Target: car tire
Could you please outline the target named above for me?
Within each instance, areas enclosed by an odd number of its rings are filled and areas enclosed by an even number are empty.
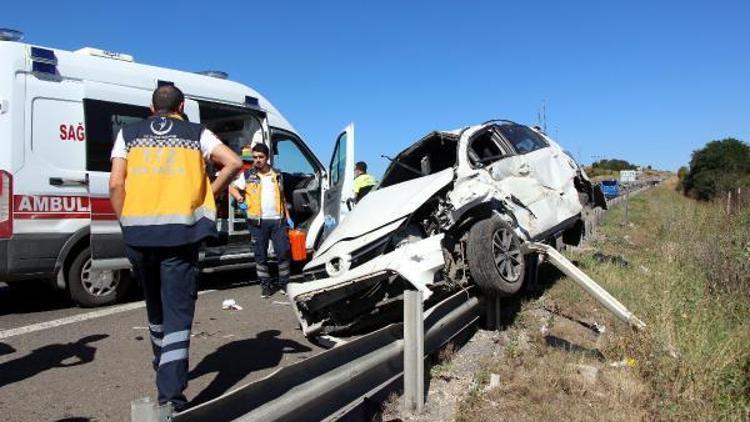
[[[76,255],[69,266],[67,273],[68,287],[72,300],[82,307],[94,307],[108,305],[115,303],[122,299],[128,292],[132,282],[128,271],[116,271],[96,272],[91,270],[91,252],[90,247],[86,247]]]
[[[509,296],[515,294],[521,287],[523,283],[525,270],[525,260],[521,248],[521,241],[511,226],[499,216],[494,216],[474,224],[470,229],[467,241],[467,257],[469,270],[474,281],[485,293],[502,296]]]

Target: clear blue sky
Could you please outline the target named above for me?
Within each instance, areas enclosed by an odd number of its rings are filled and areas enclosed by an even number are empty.
[[[221,69],[265,95],[295,126],[326,164],[336,133],[352,120],[357,128],[357,158],[368,161],[375,174],[380,176],[386,164],[379,154],[394,154],[432,129],[452,129],[497,117],[535,125],[541,102],[546,102],[548,132],[585,163],[594,157],[621,158],[640,164],[673,170],[689,161],[691,152],[711,140],[731,136],[750,142],[750,1],[681,1],[391,2],[349,1],[301,2],[47,2],[7,1],[3,6],[0,25],[25,31],[27,42],[67,49],[91,46],[132,54],[140,62],[188,70]]]

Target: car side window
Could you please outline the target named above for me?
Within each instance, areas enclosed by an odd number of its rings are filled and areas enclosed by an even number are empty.
[[[503,125],[498,127],[498,129],[503,136],[508,140],[517,152],[519,154],[525,154],[549,146],[549,145],[544,138],[526,126],[516,125]]]
[[[86,131],[86,169],[90,171],[98,171],[109,172],[111,168],[110,157],[115,137],[123,126],[148,118],[151,113],[148,107],[88,99],[84,99],[84,108]]]
[[[469,161],[473,167],[478,168],[487,166],[508,155],[501,146],[498,138],[494,131],[489,130],[478,135],[473,139],[471,141],[468,148]]]

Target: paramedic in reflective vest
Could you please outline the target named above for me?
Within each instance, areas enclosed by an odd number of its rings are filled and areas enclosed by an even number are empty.
[[[253,245],[257,276],[261,285],[261,298],[269,298],[277,289],[284,293],[289,280],[290,270],[290,247],[287,235],[287,226],[291,228],[294,224],[285,203],[282,176],[268,164],[269,148],[263,144],[256,144],[252,149],[253,167],[244,173],[244,177],[234,181],[230,191],[240,205],[240,209],[245,209],[247,213],[247,219]],[[273,242],[273,247],[278,263],[278,281],[273,283],[270,275],[268,263],[268,251],[269,241]],[[244,196],[240,195],[239,191],[244,191]]]
[[[126,126],[117,135],[111,156],[110,200],[120,222],[127,253],[135,274],[143,288],[146,304],[159,404],[170,403],[177,411],[182,409],[188,404],[183,392],[187,386],[188,350],[197,294],[199,244],[206,238],[216,236],[216,210],[214,195],[223,191],[241,167],[241,160],[212,133],[202,125],[183,121],[184,95],[176,87],[169,85],[156,88],[152,97],[153,116],[143,121]],[[212,184],[207,177],[205,159],[222,168]]]
[[[354,186],[354,198],[355,202],[359,202],[366,194],[370,192],[377,183],[376,179],[374,177],[367,173],[367,164],[362,161],[355,163],[354,175],[355,173]]]

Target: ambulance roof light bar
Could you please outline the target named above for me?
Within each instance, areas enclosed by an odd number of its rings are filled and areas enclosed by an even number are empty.
[[[116,52],[110,51],[89,47],[85,47],[75,51],[75,53],[87,55],[97,57],[99,57],[128,62],[134,62],[134,58],[132,55]]]
[[[24,36],[22,32],[12,29],[4,28],[0,28],[0,41],[11,41],[13,42],[22,40]]]

